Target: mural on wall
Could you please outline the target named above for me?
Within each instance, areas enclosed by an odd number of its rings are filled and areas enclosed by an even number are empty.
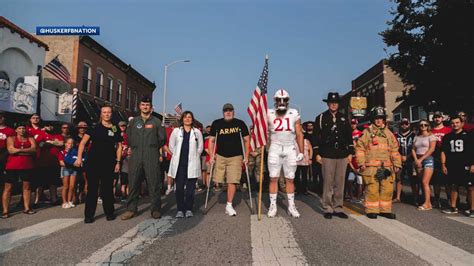
[[[23,78],[18,78],[15,84],[15,89],[13,93],[13,97],[12,106],[13,112],[23,113],[28,114],[33,114],[36,110],[36,106],[38,91],[38,76],[26,76]]]
[[[2,71],[0,71],[0,101],[5,101],[9,102],[10,98],[10,81],[8,76],[6,72]]]
[[[39,81],[37,76],[26,76],[17,78],[14,83],[9,81],[8,75],[4,72],[0,71],[0,110],[17,113],[31,114],[36,111],[36,107],[38,91],[38,81]]]

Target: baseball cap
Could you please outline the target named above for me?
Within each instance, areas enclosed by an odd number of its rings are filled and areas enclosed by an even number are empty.
[[[358,120],[356,119],[351,119],[351,124],[358,124]]]
[[[144,95],[141,99],[141,102],[146,103],[151,103],[151,99],[148,95]]]
[[[121,126],[125,126],[128,124],[124,121],[120,121],[118,124],[119,128]]]
[[[225,105],[224,103],[223,110],[224,111],[230,109],[230,110],[234,110],[234,108],[232,104],[230,103],[226,103]]]
[[[443,113],[439,111],[435,111],[433,114],[433,117],[442,117],[443,115]]]
[[[409,124],[409,120],[407,118],[403,118],[401,121],[401,124]]]

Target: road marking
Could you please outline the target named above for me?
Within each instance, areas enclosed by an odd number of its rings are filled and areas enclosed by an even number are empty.
[[[474,219],[469,217],[446,217],[449,219],[457,221],[471,226],[474,226]]]
[[[68,227],[81,221],[82,219],[77,218],[75,219],[53,219],[49,220],[27,227],[5,234],[0,236],[0,253],[3,253],[17,247],[25,244],[39,238],[44,237],[50,234],[60,230]]]
[[[472,265],[474,261],[474,255],[457,247],[451,245],[420,231],[398,221],[381,218],[374,220],[369,219],[365,216],[361,216],[351,215],[354,219],[403,248],[431,264],[436,265]]]
[[[262,215],[262,220],[258,221],[258,215],[251,215],[251,236],[252,260],[254,265],[293,265],[308,264],[308,260],[304,256],[302,251],[298,245],[294,236],[292,227],[289,221],[282,217],[269,218]]]
[[[176,221],[176,219],[169,216],[165,216],[158,220],[154,219],[147,219],[134,227],[121,236],[95,252],[88,258],[83,260],[79,265],[96,264],[128,264],[132,258],[142,253],[145,249],[148,246],[158,239],[160,239],[163,234],[169,230]]]

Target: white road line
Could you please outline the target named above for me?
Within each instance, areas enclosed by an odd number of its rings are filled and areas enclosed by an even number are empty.
[[[77,218],[75,219],[53,219],[49,220],[27,227],[5,234],[0,236],[0,254],[39,238],[44,237],[50,234],[60,230],[68,227],[81,221],[82,219]]]
[[[308,264],[307,260],[298,245],[293,234],[293,230],[290,222],[281,217],[268,218],[262,214],[262,220],[258,221],[258,215],[251,215],[251,236],[252,260],[254,265],[297,265]]]
[[[474,261],[474,255],[457,247],[451,245],[420,231],[398,221],[381,218],[375,220],[371,220],[364,216],[351,215],[351,217],[358,221],[389,240],[431,264],[436,265],[473,265]]]
[[[95,252],[88,258],[82,261],[79,265],[98,264],[120,264],[129,263],[132,258],[142,253],[144,249],[162,236],[176,221],[176,219],[169,216],[165,216],[158,220],[152,219],[147,219],[134,227],[121,236]]]
[[[474,226],[474,219],[469,217],[462,217],[457,216],[453,217],[448,217],[446,218],[451,219],[468,225],[473,226]]]

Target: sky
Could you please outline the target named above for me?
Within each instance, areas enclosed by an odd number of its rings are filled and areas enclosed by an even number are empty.
[[[265,55],[269,54],[269,81],[268,85],[269,105],[272,106],[272,96],[277,89],[284,88],[289,92],[291,106],[300,110],[302,121],[313,120],[315,116],[328,108],[322,101],[330,91],[338,92],[342,95],[351,89],[351,81],[382,59],[387,57],[383,41],[379,33],[387,28],[386,22],[392,18],[389,12],[394,4],[388,0],[316,0],[312,1],[270,0],[239,1],[235,0],[139,1],[89,1],[50,1],[2,0],[0,14],[29,32],[35,32],[36,26],[97,26],[101,28],[100,36],[92,36],[100,43],[157,85],[153,98],[155,109],[161,113],[163,106],[164,65],[176,60],[188,59],[192,62],[176,64],[168,68],[166,111],[172,113],[175,105],[182,101],[183,109],[192,111],[198,120],[206,125],[221,117],[223,104],[229,102],[234,105],[237,117],[249,123],[249,117],[246,110],[263,67]]]

